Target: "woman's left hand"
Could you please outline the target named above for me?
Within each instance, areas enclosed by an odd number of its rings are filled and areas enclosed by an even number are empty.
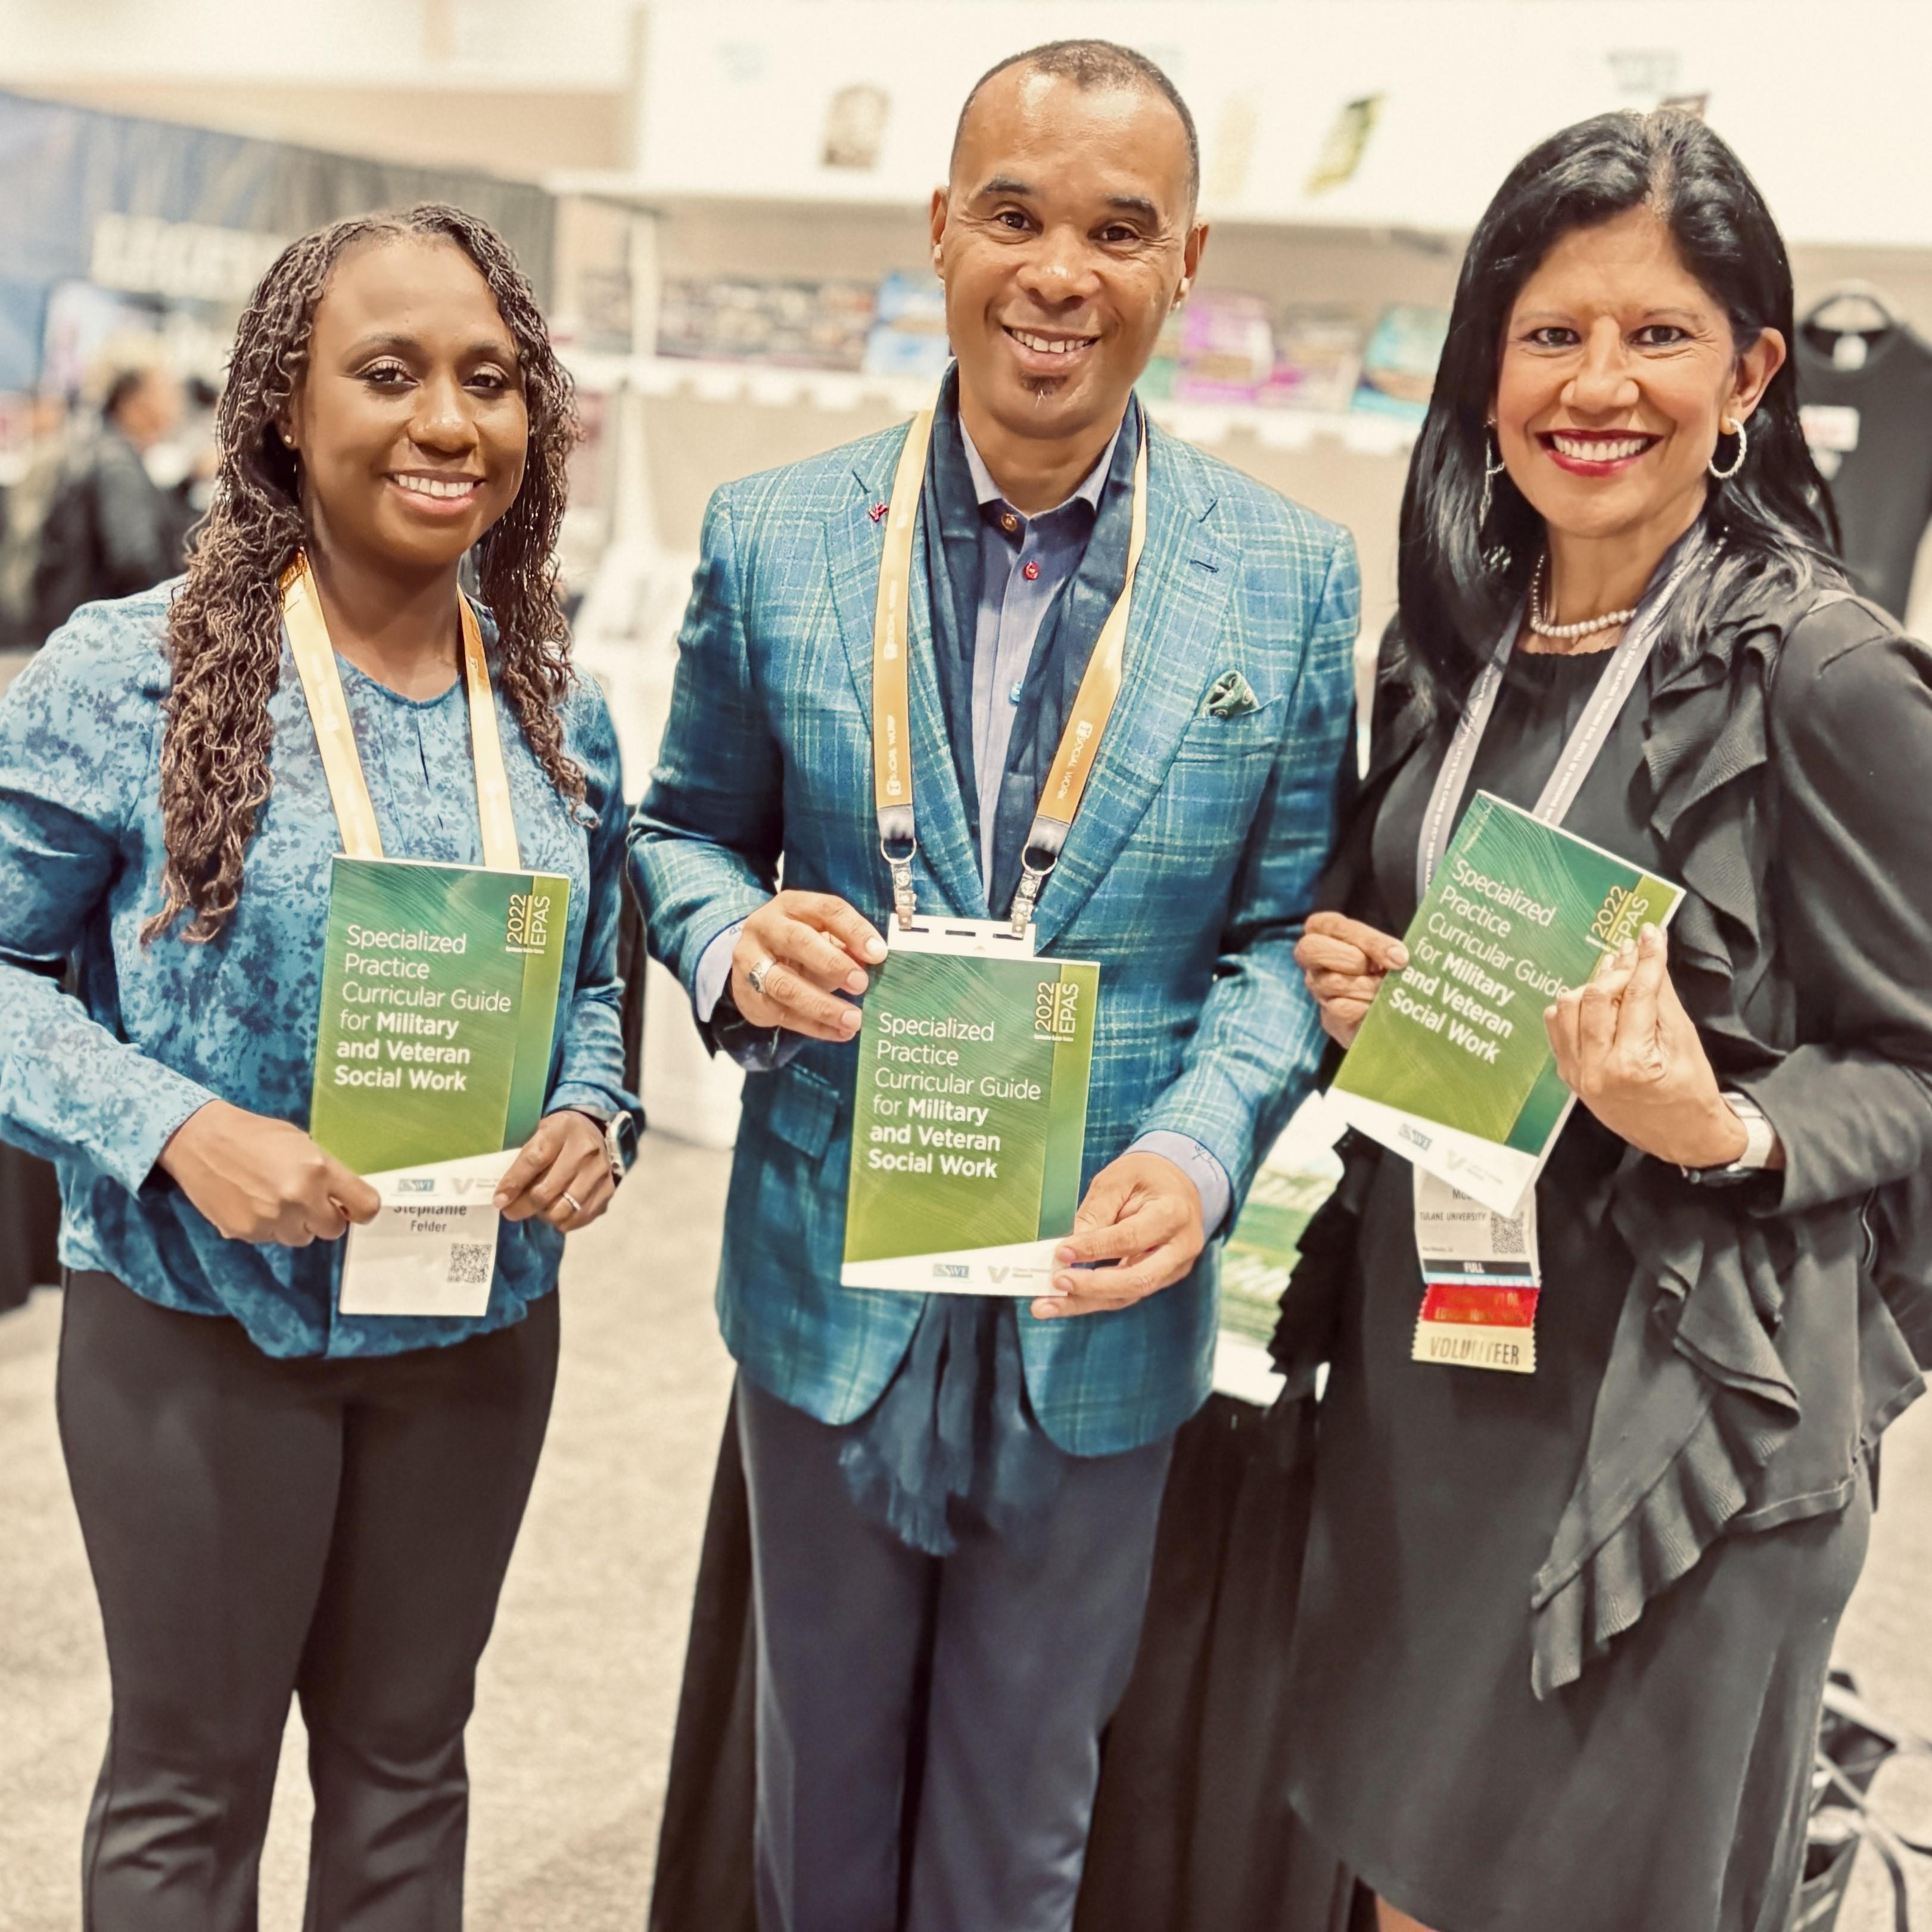
[[[1694,1024],[1676,994],[1668,969],[1667,944],[1662,928],[1647,924],[1634,944],[1627,943],[1612,964],[1586,986],[1565,993],[1544,1015],[1562,1078],[1594,1114],[1615,1133],[1648,1154],[1690,1168],[1720,1167],[1740,1157],[1748,1142],[1744,1127],[1724,1099]]]
[[[615,1190],[603,1135],[592,1120],[583,1113],[566,1109],[545,1116],[507,1171],[494,1196],[494,1203],[506,1220],[516,1222],[538,1216],[564,1232],[578,1231],[599,1217],[609,1206]]]

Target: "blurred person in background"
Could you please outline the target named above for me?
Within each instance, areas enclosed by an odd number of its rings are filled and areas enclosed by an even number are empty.
[[[75,440],[40,524],[33,590],[34,620],[42,637],[51,635],[82,604],[128,596],[166,581],[180,573],[194,515],[179,488],[164,487],[149,471],[148,458],[173,436],[184,418],[184,397],[180,380],[164,366],[152,362],[119,369],[108,380],[97,434]]]
[[[557,1274],[566,1233],[595,1221],[613,1198],[626,1121],[615,960],[625,823],[614,729],[595,684],[574,678],[554,578],[573,402],[530,288],[494,232],[453,208],[342,222],[292,244],[264,277],[241,321],[220,416],[220,479],[211,517],[179,586],[86,608],[49,643],[0,704],[0,1133],[59,1165],[68,1280],[57,1371],[60,1432],[104,1623],[113,1700],[107,1748],[85,1832],[82,1922],[93,1932],[253,1932],[260,1858],[292,1694],[301,1700],[314,1792],[308,1932],[455,1932],[461,1921],[469,1786],[463,1745],[476,1678],[547,1426],[557,1356]],[[307,1134],[333,860],[344,837],[283,616],[286,580],[305,568],[334,651],[351,736],[386,855],[464,866],[484,857],[458,584],[466,558],[477,568],[481,629],[521,865],[569,880],[562,982],[544,1117],[498,1190],[504,1214],[486,1312],[477,1318],[358,1316],[338,1306],[343,1234],[376,1212],[377,1194]],[[164,406],[125,392],[116,413],[154,427]],[[77,996],[56,976],[76,958]]]
[[[1263,1153],[1312,1080],[1321,1038],[1291,951],[1330,842],[1350,708],[1359,586],[1349,536],[1149,423],[1132,395],[1166,320],[1192,286],[1204,246],[1193,122],[1169,80],[1142,55],[1090,40],[1052,44],[1001,63],[968,98],[930,230],[957,363],[940,388],[926,455],[898,484],[905,428],[722,489],[711,502],[659,764],[632,834],[653,952],[681,976],[708,1038],[748,1066],[718,1293],[748,1493],[757,1637],[755,1887],[764,1932],[1066,1932],[1081,1882],[1105,1730],[1132,1670],[1174,1435],[1209,1394],[1218,1248]],[[859,1009],[895,890],[873,806],[874,613],[891,598],[910,612],[908,746],[917,823],[904,887],[927,914],[983,917],[1031,904],[1041,948],[1101,964],[1080,1211],[1040,1299],[870,1292],[840,1286]],[[1029,843],[1070,718],[1094,726],[1090,781],[1057,865]],[[1075,716],[1103,626],[1132,584],[1122,688],[1110,714]],[[904,585],[881,589],[888,518],[902,529],[912,494],[920,536]],[[1136,503],[1144,512],[1145,552],[1132,568]]]
[[[34,597],[34,581],[40,550],[42,529],[67,465],[70,418],[66,400],[58,394],[36,395],[31,407],[28,452],[18,478],[4,492],[4,516],[0,516],[0,646],[38,646],[46,634],[39,626]]]
[[[1354,1136],[1338,1192],[1304,1234],[1276,1352],[1294,1381],[1326,1354],[1312,1518],[1286,1699],[1296,1809],[1378,1894],[1390,1932],[1785,1932],[1801,1875],[1822,1700],[1834,1630],[1864,1559],[1880,1432],[1919,1391],[1932,1232],[1932,654],[1847,588],[1827,496],[1799,426],[1788,256],[1763,200],[1735,155],[1700,118],[1672,111],[1603,116],[1552,136],[1512,172],[1472,239],[1402,512],[1399,616],[1383,644],[1370,767],[1298,954],[1334,1038],[1349,1042],[1379,986],[1408,964],[1400,942],[1464,802],[1484,788],[1686,890],[1669,935],[1652,926],[1539,1016],[1577,1106],[1535,1186],[1534,1223],[1482,1238],[1540,1267],[1530,1373],[1414,1360],[1424,1298],[1408,1162]]]
[[[153,481],[176,501],[178,514],[192,542],[192,528],[209,508],[219,464],[216,412],[220,394],[218,386],[194,374],[181,382],[184,409],[171,436],[145,454],[144,464]]]

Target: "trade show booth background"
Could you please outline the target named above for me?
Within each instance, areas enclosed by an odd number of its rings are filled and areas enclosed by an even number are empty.
[[[1898,581],[1932,513],[1932,130],[1917,94],[1932,49],[1932,12],[1916,0],[1855,0],[1833,10],[1831,59],[1803,58],[1799,10],[1713,0],[742,0],[560,1],[542,33],[511,0],[322,0],[298,42],[254,32],[238,0],[191,0],[130,15],[121,35],[17,0],[1,1],[0,103],[0,490],[27,466],[36,393],[82,394],[90,361],[130,331],[152,335],[182,371],[215,380],[238,304],[280,241],[332,216],[433,196],[460,200],[504,230],[538,286],[582,388],[586,436],[578,457],[565,559],[582,661],[614,698],[632,791],[642,789],[661,726],[704,502],[719,482],[848,440],[908,415],[927,394],[946,350],[925,225],[961,98],[1001,55],[1052,34],[1102,32],[1142,46],[1173,74],[1199,122],[1210,244],[1199,288],[1145,386],[1158,420],[1354,530],[1364,559],[1364,662],[1394,606],[1395,515],[1465,236],[1510,164],[1544,134],[1591,112],[1678,102],[1706,113],[1759,175],[1792,244],[1802,304],[1828,322],[1803,349],[1816,440],[1849,506],[1882,502]],[[715,1144],[734,1130],[738,1074],[704,1058],[675,988],[652,968],[644,1061],[654,1125]],[[219,128],[70,104],[84,99],[228,117]],[[1918,571],[1911,620],[1932,618],[1932,570]],[[348,130],[361,152],[312,145],[332,125]],[[1887,442],[1861,425],[1906,423]]]

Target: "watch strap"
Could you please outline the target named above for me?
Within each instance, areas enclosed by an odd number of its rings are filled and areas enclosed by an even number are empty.
[[[1726,1185],[1752,1178],[1767,1168],[1776,1141],[1775,1131],[1761,1107],[1748,1095],[1727,1090],[1720,1096],[1746,1130],[1746,1148],[1734,1161],[1718,1168],[1681,1168],[1686,1178],[1700,1185]]]
[[[637,1154],[636,1120],[627,1109],[607,1111],[586,1107],[572,1108],[598,1126],[602,1132],[614,1185],[621,1185]]]

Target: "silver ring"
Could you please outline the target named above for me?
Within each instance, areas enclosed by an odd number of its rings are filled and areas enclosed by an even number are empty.
[[[767,977],[778,963],[773,957],[766,955],[746,970],[746,980],[753,992],[762,998],[766,996]]]
[[[569,1190],[565,1190],[562,1196],[562,1200],[568,1204],[572,1210],[573,1218],[580,1216],[584,1212],[582,1204]]]

